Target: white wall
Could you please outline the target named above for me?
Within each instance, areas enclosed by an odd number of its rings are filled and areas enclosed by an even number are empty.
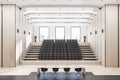
[[[79,24],[59,24],[55,23],[57,24],[45,24],[33,25],[32,27],[33,33],[32,40],[34,43],[34,36],[37,36],[37,42],[39,42],[39,27],[41,26],[42,27],[47,26],[45,27],[49,27],[49,39],[55,39],[55,28],[56,26],[60,26],[65,27],[65,39],[71,39],[71,27],[74,26],[72,27],[76,26],[81,28],[81,42],[83,42],[84,41],[83,36],[86,36],[87,38],[88,34],[88,26]]]
[[[24,30],[26,32],[26,19],[25,15],[22,14],[22,49],[23,49],[22,53],[25,54],[26,52],[26,33],[24,35]],[[24,55],[23,54],[23,56],[24,56]]]
[[[102,47],[101,50],[102,51],[101,54],[101,61],[102,65],[106,66],[104,65],[106,64],[105,61],[105,56],[106,58],[105,53],[105,44],[106,46],[105,41],[105,32],[106,34],[105,29],[105,8],[104,6],[101,10],[101,33],[103,28],[103,33],[101,35],[102,39],[101,46]]]
[[[118,5],[105,5],[95,17],[93,21],[90,26],[89,32],[92,32],[92,35],[88,35],[90,36],[88,40],[92,43],[93,44],[91,44],[93,48],[95,53],[98,57],[99,61],[100,59],[102,63],[102,65],[109,67],[118,67]],[[95,34],[95,31],[97,31],[97,34]],[[103,32],[102,34],[102,30],[103,28]]]
[[[32,31],[31,24],[27,23],[26,28],[27,26],[26,31],[26,50],[32,41]]]

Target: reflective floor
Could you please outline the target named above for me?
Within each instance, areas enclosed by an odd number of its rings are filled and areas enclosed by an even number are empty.
[[[80,76],[79,78],[74,75],[76,74],[71,72],[69,77],[67,77],[66,78],[65,73],[59,73],[58,72],[57,77],[53,74],[55,73],[47,73],[45,78],[44,75],[45,74],[42,74],[39,76],[38,77],[36,72],[33,72],[29,75],[24,76],[26,75],[23,76],[12,76],[8,75],[10,76],[3,75],[5,76],[0,76],[0,80],[120,80],[120,75],[108,75],[104,76],[106,75],[102,75],[96,76],[92,74],[94,73],[90,72],[88,72],[87,71],[86,76]]]
[[[84,76],[83,75],[82,73],[72,72],[67,73],[63,72],[58,72],[56,73],[52,72],[48,72],[46,73],[40,73],[39,80],[82,80]]]

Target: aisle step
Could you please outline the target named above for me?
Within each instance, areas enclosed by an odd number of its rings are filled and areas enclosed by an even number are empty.
[[[93,53],[93,51],[81,51],[81,53]]]
[[[32,56],[25,56],[25,58],[37,58],[39,57],[34,55]]]
[[[83,58],[83,60],[98,60],[95,58]]]
[[[38,60],[38,58],[24,58],[24,60]]]
[[[28,53],[25,55],[39,55],[41,53]]]
[[[40,51],[28,51],[28,53],[40,53]]]

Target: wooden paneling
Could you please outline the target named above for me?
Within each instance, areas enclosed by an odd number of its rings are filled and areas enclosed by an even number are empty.
[[[119,68],[120,66],[120,4],[119,6]]]
[[[118,67],[118,5],[106,5],[106,67]]]
[[[2,56],[2,48],[1,50],[2,46],[1,41],[2,41],[1,34],[2,36],[2,32],[1,28],[2,30],[1,20],[2,16],[1,18],[1,4],[0,7],[0,66],[1,68],[1,63],[2,59],[1,54]]]
[[[15,54],[16,50],[14,49],[16,49],[15,45],[16,39],[15,41],[16,32],[15,28],[16,30],[15,25],[16,23],[15,22],[16,18],[15,20],[15,5],[3,5],[3,67],[15,67],[16,63],[15,65],[16,58],[15,60]]]

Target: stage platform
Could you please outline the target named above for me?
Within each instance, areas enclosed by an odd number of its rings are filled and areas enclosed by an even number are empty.
[[[25,65],[78,65],[82,64],[80,65],[85,64],[96,65],[100,65],[101,63],[101,61],[99,60],[30,60],[28,61],[22,60],[21,59],[20,64]]]

